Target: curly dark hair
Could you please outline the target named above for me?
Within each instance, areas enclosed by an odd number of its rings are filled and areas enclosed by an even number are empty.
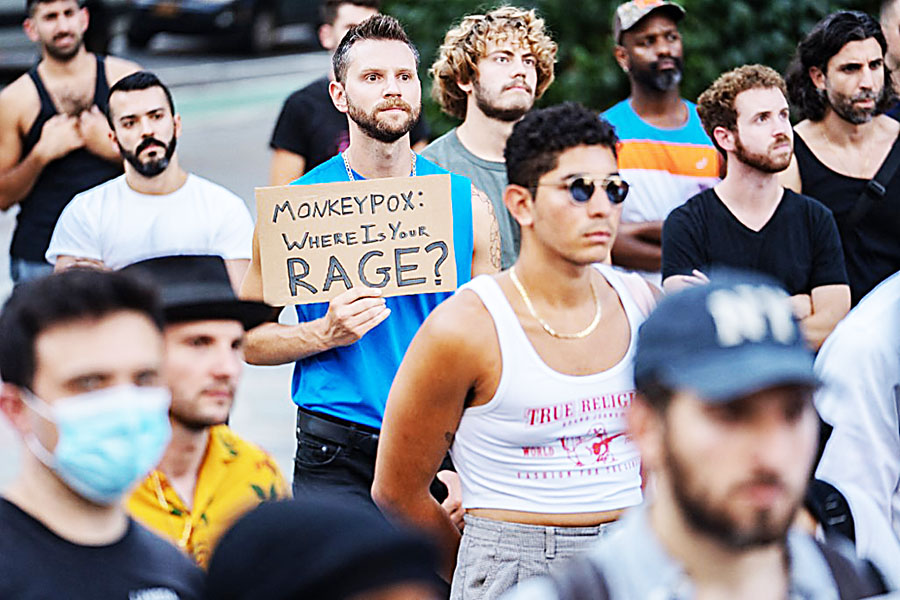
[[[827,64],[847,43],[874,38],[880,46],[883,56],[887,51],[887,43],[880,25],[874,18],[864,12],[844,10],[833,13],[821,20],[799,44],[785,75],[790,101],[798,110],[801,118],[819,122],[825,116],[827,101],[814,85],[809,75],[809,68],[816,67],[827,75]],[[893,103],[895,98],[891,83],[890,69],[884,64],[884,86],[876,104],[876,115],[885,112]]]
[[[363,40],[376,40],[399,41],[405,43],[411,50],[415,59],[417,69],[419,65],[419,55],[400,22],[395,18],[390,16],[378,14],[372,16],[356,26],[349,29],[335,51],[331,61],[336,80],[341,83],[346,83],[346,76],[350,61],[350,51],[353,45]]]
[[[543,175],[557,167],[559,155],[570,148],[582,145],[600,145],[608,148],[617,156],[616,146],[618,139],[612,126],[596,113],[575,102],[566,102],[558,105],[532,111],[516,124],[505,146],[504,154],[509,184],[519,185],[534,190]]]

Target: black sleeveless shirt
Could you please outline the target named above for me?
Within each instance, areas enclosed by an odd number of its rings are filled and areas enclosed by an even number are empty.
[[[836,220],[844,253],[846,269],[850,282],[853,305],[880,282],[900,269],[900,169],[887,185],[887,193],[883,200],[874,202],[863,218],[854,226],[848,223],[849,216],[869,180],[839,174],[826,167],[812,152],[799,135],[794,135],[794,150],[800,173],[803,194],[815,198],[830,208]]]
[[[43,261],[55,225],[63,209],[75,195],[121,174],[123,167],[98,156],[81,147],[50,163],[44,168],[31,191],[20,203],[20,210],[10,249],[11,256],[34,261]],[[36,65],[30,69],[29,74],[37,90],[41,105],[39,114],[23,141],[22,156],[27,156],[38,142],[44,125],[57,111],[39,75]],[[96,54],[97,70],[93,102],[102,112],[106,112],[109,88],[106,77],[104,59]]]

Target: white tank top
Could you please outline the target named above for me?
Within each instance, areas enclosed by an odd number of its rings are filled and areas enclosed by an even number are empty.
[[[612,267],[596,266],[621,298],[630,327],[631,339],[625,355],[616,365],[599,373],[582,376],[567,375],[550,368],[536,352],[497,282],[491,276],[479,276],[459,289],[475,291],[494,320],[501,356],[502,372],[495,395],[485,404],[464,410],[450,453],[461,480],[463,508],[487,508],[546,513],[580,513],[622,509],[642,502],[639,452],[625,432],[625,414],[635,394],[632,365],[638,326],[645,319],[618,273]]]

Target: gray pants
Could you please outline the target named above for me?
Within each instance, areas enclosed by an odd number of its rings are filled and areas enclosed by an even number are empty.
[[[464,530],[452,582],[450,600],[492,600],[529,578],[544,575],[556,570],[572,555],[587,549],[616,527],[616,522],[589,527],[552,527],[503,522],[466,515]]]

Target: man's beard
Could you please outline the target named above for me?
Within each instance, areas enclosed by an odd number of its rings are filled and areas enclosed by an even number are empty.
[[[636,67],[633,61],[629,66],[629,71],[635,80],[647,87],[660,92],[666,92],[678,87],[682,78],[683,66],[683,61],[681,57],[673,56],[670,57],[674,64],[672,68],[660,70],[658,61],[649,64],[646,68],[640,67]]]
[[[778,173],[784,171],[790,164],[793,152],[792,151],[780,158],[773,158],[770,153],[762,154],[749,152],[741,143],[739,135],[735,136],[735,156],[741,162],[764,173]],[[783,136],[776,139],[772,144],[772,146],[790,140],[787,136]]]
[[[488,118],[504,122],[516,122],[522,118],[532,107],[534,102],[533,90],[524,81],[511,84],[507,88],[513,85],[525,85],[531,95],[530,99],[526,105],[517,105],[504,107],[497,105],[497,99],[490,94],[480,85],[476,79],[473,83],[473,95],[478,109]]]
[[[405,135],[414,127],[420,116],[421,106],[413,108],[411,105],[399,98],[392,98],[377,104],[371,113],[367,113],[361,108],[351,102],[348,95],[347,100],[349,118],[354,121],[367,136],[384,143],[394,143]],[[405,122],[399,123],[378,119],[378,113],[391,108],[400,108],[407,113],[408,118]]]
[[[836,92],[823,91],[823,100],[834,110],[836,114],[849,123],[856,125],[867,123],[877,114],[879,107],[886,103],[886,96],[890,95],[889,82],[877,93],[873,91],[864,91],[854,96],[850,96]],[[869,108],[856,108],[853,103],[864,100],[873,100],[873,106]]]
[[[73,33],[70,35],[75,38],[75,43],[69,48],[64,50],[55,45],[55,39],[65,38],[65,34],[56,35],[54,40],[49,43],[42,44],[43,48],[50,57],[61,62],[67,62],[76,56],[83,45],[83,36]]]
[[[193,414],[184,414],[173,407],[170,410],[170,417],[187,430],[197,432],[216,425],[227,424],[229,417],[221,418],[215,418],[211,416],[204,417]],[[202,404],[201,399],[199,398],[193,403],[197,405]],[[233,395],[234,391],[232,388],[232,402],[231,406],[233,407]],[[231,407],[228,412],[230,415]]]
[[[664,458],[676,505],[691,529],[716,541],[728,548],[741,551],[777,544],[784,544],[790,527],[799,505],[800,497],[793,499],[793,504],[781,518],[770,509],[757,509],[750,525],[743,525],[731,515],[723,502],[716,503],[708,491],[698,484],[693,474],[704,466],[693,465],[679,458],[673,448],[668,430],[666,430],[664,444]],[[775,473],[759,473],[751,479],[739,483],[740,487],[757,484],[787,486]]]
[[[167,145],[160,140],[153,138],[147,138],[141,141],[133,153],[125,149],[121,144],[117,142],[122,157],[129,162],[138,173],[145,177],[152,178],[162,173],[169,165],[176,148],[176,136],[174,132],[171,139]],[[146,162],[142,162],[139,157],[142,151],[152,145],[157,145],[166,149],[163,157]]]

